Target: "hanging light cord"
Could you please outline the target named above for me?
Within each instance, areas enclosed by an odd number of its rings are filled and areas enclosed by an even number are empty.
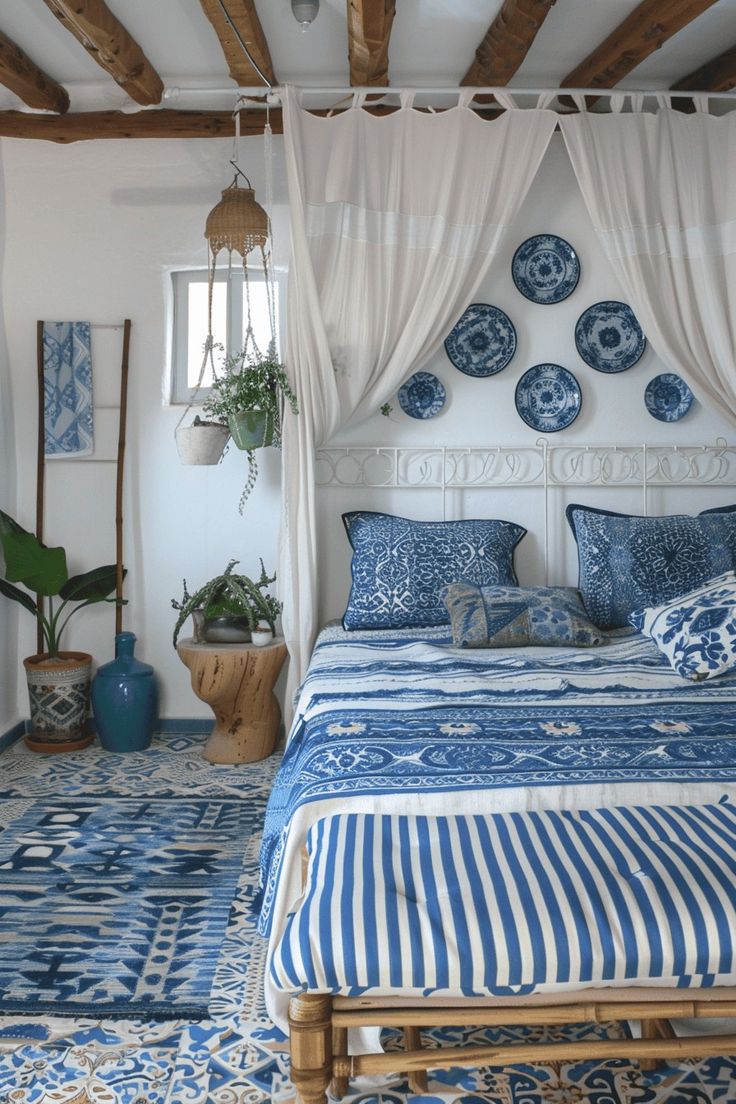
[[[238,29],[228,12],[223,0],[218,0],[218,4],[227,23],[233,32],[241,48],[245,54],[250,64],[270,91],[273,87],[272,83],[264,73],[250,52]]]

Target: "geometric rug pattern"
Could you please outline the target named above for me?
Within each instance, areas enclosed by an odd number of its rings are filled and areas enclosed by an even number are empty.
[[[110,1019],[96,1014],[76,1017],[9,1015],[0,1018],[0,1104],[267,1104],[295,1104],[295,1095],[289,1081],[286,1039],[269,1021],[261,998],[265,951],[251,906],[257,890],[260,826],[277,759],[235,767],[213,766],[200,759],[204,735],[165,735],[156,738],[150,750],[124,756],[107,753],[95,746],[62,756],[33,756],[18,744],[0,755],[0,777],[7,798],[48,797],[60,802],[70,797],[111,800],[125,793],[154,800],[160,796],[242,798],[254,813],[252,832],[241,842],[244,861],[213,982],[207,1020]],[[431,1072],[428,1094],[411,1094],[406,1084],[396,1083],[379,1089],[355,1086],[347,1100],[352,1104],[736,1104],[736,1060],[712,1059],[703,1061],[684,1061],[646,1075],[630,1060],[561,1064],[557,1066]],[[468,1040],[496,1044],[540,1038],[593,1037],[604,1029],[582,1026],[562,1029],[444,1029],[424,1034],[425,1045]],[[386,1032],[385,1046],[396,1049],[399,1039]]]
[[[136,798],[10,798],[0,799],[0,1012],[118,1015],[173,1019],[206,1017],[213,979],[243,863],[243,842],[256,828],[252,807],[244,799]]]

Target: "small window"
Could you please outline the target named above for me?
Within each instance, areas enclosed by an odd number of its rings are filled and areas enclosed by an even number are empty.
[[[202,366],[204,347],[208,331],[208,272],[204,269],[172,272],[173,292],[172,387],[171,403],[189,403],[194,395]],[[212,327],[214,342],[222,346],[228,356],[242,351],[247,323],[246,289],[241,269],[235,269],[229,274],[225,271],[216,275],[213,291]],[[271,338],[266,282],[249,273],[249,286],[252,324],[256,343],[262,353],[266,354]],[[212,368],[208,359],[197,399],[202,401],[207,397],[212,381]],[[278,352],[279,285],[274,281],[274,312],[276,320],[276,343]],[[215,368],[219,368],[224,354],[220,349],[214,349]]]

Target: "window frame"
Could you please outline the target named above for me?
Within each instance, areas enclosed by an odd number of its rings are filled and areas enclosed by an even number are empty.
[[[171,406],[191,404],[195,396],[198,405],[204,402],[210,394],[211,388],[203,386],[198,391],[188,383],[189,348],[188,342],[189,316],[189,288],[192,283],[207,283],[209,274],[206,268],[171,270],[172,315],[169,402]],[[230,271],[224,269],[215,273],[215,283],[227,285],[226,304],[226,329],[227,341],[226,356],[241,351],[244,322],[243,293],[244,280],[241,269],[235,267]],[[279,310],[282,299],[280,275],[274,274],[273,280],[276,296],[276,345],[279,346]],[[248,272],[252,284],[265,282],[262,275],[258,276]]]

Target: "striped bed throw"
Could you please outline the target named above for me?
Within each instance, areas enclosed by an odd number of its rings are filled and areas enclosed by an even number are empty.
[[[735,984],[734,943],[736,936],[736,807],[725,802],[716,805],[619,807],[586,811],[550,811],[459,816],[335,815],[315,822],[308,835],[309,862],[306,888],[271,956],[270,971],[275,986],[287,992],[320,991],[353,997],[361,994],[458,997],[524,995],[610,985],[650,984],[677,987]]]

